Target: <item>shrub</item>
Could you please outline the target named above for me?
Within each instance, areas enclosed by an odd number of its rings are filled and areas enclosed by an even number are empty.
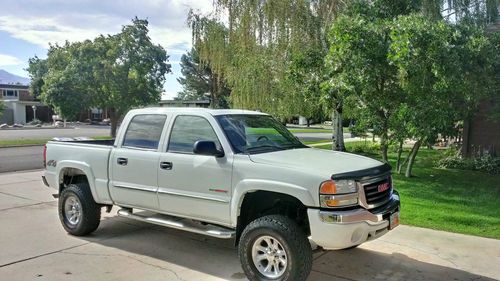
[[[28,123],[31,125],[42,125],[42,121],[38,119],[35,119],[31,121]]]
[[[379,143],[367,142],[354,142],[348,144],[348,151],[354,153],[374,154],[378,154],[380,151],[380,145]]]
[[[492,157],[491,155],[487,154],[482,155],[469,158],[465,158],[460,155],[458,151],[450,150],[451,153],[447,153],[445,157],[437,161],[437,166],[440,168],[446,168],[466,170],[474,170],[486,172],[492,174],[500,174],[500,158]]]

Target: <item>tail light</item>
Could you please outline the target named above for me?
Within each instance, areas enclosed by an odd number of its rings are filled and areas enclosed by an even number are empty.
[[[43,156],[43,162],[45,169],[46,167],[46,157],[47,147],[48,146],[44,145]]]

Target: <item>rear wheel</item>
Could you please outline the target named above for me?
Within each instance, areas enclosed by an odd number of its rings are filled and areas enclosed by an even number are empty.
[[[101,213],[101,207],[94,200],[90,191],[90,189],[87,183],[78,183],[76,184],[70,184],[61,192],[58,204],[59,216],[61,222],[65,230],[69,233],[76,236],[81,236],[86,235],[96,230],[99,226]]]
[[[239,245],[239,254],[243,269],[248,278],[253,281],[273,280],[286,281],[284,280],[302,281],[306,279],[310,272],[312,265],[312,252],[310,244],[307,237],[296,223],[287,217],[280,215],[271,215],[259,218],[250,223],[243,231]]]

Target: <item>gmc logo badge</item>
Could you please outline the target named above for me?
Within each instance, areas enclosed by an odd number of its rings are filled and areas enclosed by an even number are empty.
[[[387,190],[387,188],[388,190],[390,186],[389,182],[384,182],[386,183],[383,183],[379,185],[378,186],[378,192],[383,192]]]

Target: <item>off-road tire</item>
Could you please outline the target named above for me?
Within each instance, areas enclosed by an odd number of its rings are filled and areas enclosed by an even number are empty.
[[[59,218],[64,228],[69,234],[77,236],[84,236],[96,230],[99,226],[101,215],[101,206],[96,203],[93,198],[88,183],[77,183],[75,184],[70,184],[61,192],[58,203]],[[81,206],[81,216],[78,223],[74,224],[70,223],[65,215],[65,201],[72,196],[76,197],[79,201]]]
[[[257,219],[248,224],[241,235],[238,252],[242,267],[248,279],[252,281],[265,281],[269,280],[280,281],[303,281],[307,279],[312,267],[312,250],[306,234],[302,230],[294,221],[287,217],[280,215],[269,215]],[[287,265],[284,274],[276,279],[272,279],[264,276],[257,269],[252,258],[252,247],[255,241],[261,236],[270,236],[279,241],[284,248],[287,256]]]

